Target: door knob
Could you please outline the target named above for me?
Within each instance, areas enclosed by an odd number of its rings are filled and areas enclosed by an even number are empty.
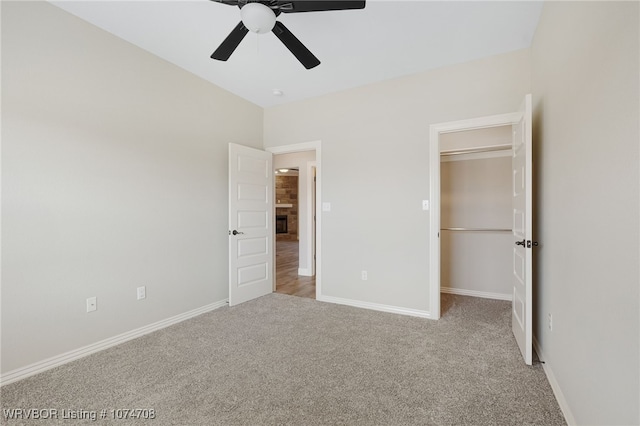
[[[522,245],[524,247],[525,245],[525,241],[527,240],[523,239],[522,241],[516,241],[515,244],[518,245]]]
[[[244,232],[240,232],[236,230],[233,230],[232,233],[234,235],[244,234]]]

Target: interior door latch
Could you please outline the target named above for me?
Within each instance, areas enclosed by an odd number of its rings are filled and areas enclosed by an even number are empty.
[[[538,242],[534,241],[532,242],[531,240],[527,240],[527,248],[532,248],[532,246],[537,246],[539,245]]]

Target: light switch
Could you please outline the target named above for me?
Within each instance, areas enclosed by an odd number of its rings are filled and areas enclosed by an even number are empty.
[[[429,200],[422,200],[422,209],[425,210],[429,210]]]
[[[332,211],[331,210],[331,203],[329,202],[323,202],[322,205],[322,210],[326,212]]]

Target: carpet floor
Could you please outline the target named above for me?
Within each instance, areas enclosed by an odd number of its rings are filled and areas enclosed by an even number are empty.
[[[435,321],[356,308],[279,294],[271,294],[234,307],[224,307],[1,388],[2,424],[217,425],[563,425],[564,419],[540,364],[526,367],[511,332],[509,302],[442,294],[442,319]],[[57,418],[7,420],[7,410],[16,408],[57,409]],[[154,410],[130,413],[127,409]],[[93,411],[98,418],[94,421],[90,418]]]

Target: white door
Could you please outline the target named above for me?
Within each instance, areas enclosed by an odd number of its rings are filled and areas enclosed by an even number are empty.
[[[272,235],[273,219],[273,184],[272,153],[234,144],[229,144],[229,306],[236,305],[272,292],[273,288],[273,239]]]
[[[518,345],[526,364],[532,365],[532,247],[538,243],[532,242],[532,109],[531,94],[525,97],[519,111],[522,115],[518,122],[512,124],[513,136],[513,154],[512,165],[513,187],[513,234],[514,238],[513,255],[513,274],[512,329]]]

